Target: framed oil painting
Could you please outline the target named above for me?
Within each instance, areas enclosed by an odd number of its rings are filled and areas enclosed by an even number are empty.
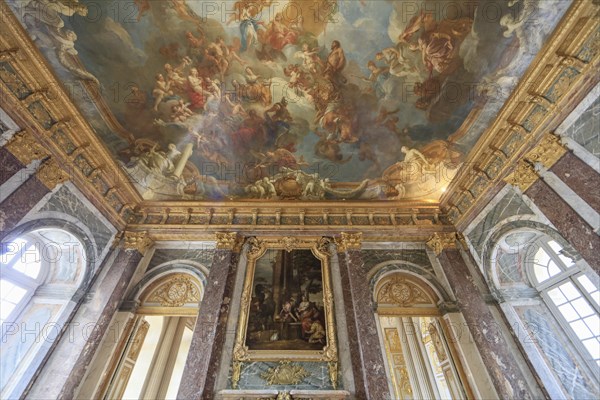
[[[235,384],[242,363],[253,361],[281,361],[285,360],[306,361],[320,361],[329,363],[330,376],[335,387],[337,379],[337,351],[330,272],[329,254],[328,249],[329,240],[325,238],[310,240],[305,239],[285,238],[274,240],[260,240],[252,238],[248,252],[248,262],[241,302],[240,318],[234,351],[234,367],[233,380]]]

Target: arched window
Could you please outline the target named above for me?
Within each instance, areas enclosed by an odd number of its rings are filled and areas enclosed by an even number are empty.
[[[588,361],[592,361],[596,366],[600,366],[600,293],[597,282],[595,283],[583,272],[556,241],[546,236],[541,236],[534,242],[530,251],[531,257],[528,257],[528,271],[532,276],[532,281],[551,310],[561,322],[582,354]]]
[[[458,365],[453,361],[451,345],[445,338],[445,326],[438,307],[439,297],[428,285],[411,275],[400,272],[395,272],[384,276],[376,283],[374,294],[377,310],[377,317],[381,331],[384,351],[395,399],[404,399],[423,398],[462,399],[467,397],[459,374]]]
[[[549,392],[554,396],[579,398],[596,397],[599,393],[598,383],[595,378],[600,372],[600,280],[562,239],[531,229],[518,229],[505,234],[497,243],[492,254],[492,267],[494,282],[501,296],[506,298],[514,311],[508,317],[530,332],[527,339],[518,336],[531,359],[542,360],[534,364],[541,376],[547,372],[546,384],[553,380],[553,387]]]
[[[26,386],[54,341],[63,329],[66,321],[75,305],[72,299],[83,279],[85,271],[85,251],[81,242],[69,232],[57,229],[41,229],[26,233],[8,242],[2,243],[0,250],[0,320],[2,327],[1,334],[0,387],[3,398],[12,397]]]

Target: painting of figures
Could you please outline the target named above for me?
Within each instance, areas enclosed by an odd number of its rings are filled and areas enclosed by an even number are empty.
[[[570,4],[568,0],[280,0],[239,0],[235,1],[161,0],[96,1],[92,0],[7,0],[74,100],[146,200],[438,200],[483,132],[493,119]]]
[[[283,250],[269,250],[257,261],[254,271],[252,296],[249,309],[245,343],[249,350],[322,350],[327,343],[325,312],[323,297],[323,278],[321,261],[313,255],[310,250],[294,250],[290,252]]]

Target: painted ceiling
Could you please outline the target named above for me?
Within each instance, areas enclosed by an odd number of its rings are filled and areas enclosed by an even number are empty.
[[[145,199],[154,200],[403,200],[438,200],[485,129],[489,125],[571,2],[560,0],[401,1],[381,0],[251,0],[229,1],[163,0],[101,1],[89,0],[7,0],[79,109],[125,171]]]

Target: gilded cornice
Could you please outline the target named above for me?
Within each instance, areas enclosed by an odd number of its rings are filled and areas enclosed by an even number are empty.
[[[526,154],[524,158],[517,163],[513,172],[504,179],[508,183],[519,188],[523,193],[539,178],[534,165],[539,164],[546,168],[551,168],[568,150],[562,145],[559,137],[548,132],[537,145],[530,152]]]
[[[23,130],[22,131],[15,133],[7,143],[6,142],[5,148],[19,160],[25,166],[29,165],[32,161],[44,159],[50,155],[46,150],[31,133],[29,130]]]
[[[529,161],[534,164],[538,163],[549,169],[568,151],[561,142],[560,137],[551,133],[546,133],[538,144],[524,157]]]
[[[598,21],[599,6],[593,1],[574,1],[567,13],[530,66],[498,115],[485,132],[469,155],[462,169],[450,185],[440,202],[443,210],[458,229],[464,228],[490,196],[507,178],[516,184],[513,172],[524,178],[531,179],[531,169],[523,163],[539,163],[548,168],[562,155],[555,139],[546,135],[554,130],[600,80],[597,72],[600,61],[600,25]],[[527,186],[526,181],[518,186]]]

